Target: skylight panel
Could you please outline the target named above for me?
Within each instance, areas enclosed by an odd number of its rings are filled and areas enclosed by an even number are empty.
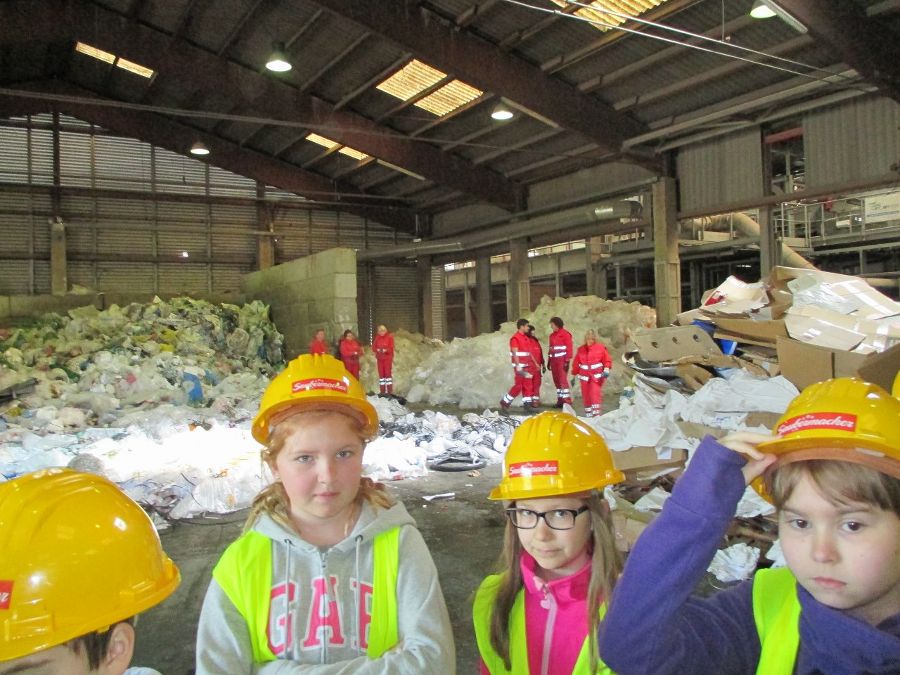
[[[602,31],[606,31],[613,27],[623,24],[628,19],[603,11],[608,10],[636,17],[662,4],[667,0],[582,0],[579,4],[590,5],[590,8],[584,7],[575,10],[573,14],[597,23],[591,24],[596,28]],[[551,0],[557,5],[564,8],[572,5],[566,0]]]
[[[379,84],[376,88],[403,101],[408,101],[446,78],[447,74],[420,61],[414,59],[396,73]],[[443,116],[465,104],[481,96],[483,92],[459,80],[454,80],[412,104],[417,107],[439,116]]]
[[[95,47],[81,42],[77,42],[75,48],[76,51],[106,63],[110,64],[127,71],[145,78],[152,78],[155,73],[152,69],[146,67]]]
[[[92,46],[78,41],[75,48],[76,51],[92,57],[99,60],[110,64],[114,63],[116,58],[115,55]]]
[[[306,135],[306,140],[326,148],[331,149],[341,144],[337,142],[320,135],[313,133]],[[370,156],[348,146],[342,146],[338,151],[339,153],[357,160],[367,159]]]

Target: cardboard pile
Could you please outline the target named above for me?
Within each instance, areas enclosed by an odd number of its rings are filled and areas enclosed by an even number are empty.
[[[628,356],[627,364],[636,372],[651,376],[656,386],[676,388],[682,391],[695,391],[721,368],[740,367],[762,377],[782,375],[801,390],[810,384],[834,377],[857,376],[880,385],[890,391],[900,366],[900,304],[872,287],[862,278],[806,269],[776,267],[766,278],[752,284],[730,277],[718,287],[705,293],[700,307],[679,315],[676,327],[645,331],[634,336],[635,349]]]

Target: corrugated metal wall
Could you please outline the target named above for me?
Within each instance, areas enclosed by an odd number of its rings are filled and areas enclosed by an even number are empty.
[[[437,266],[431,269],[432,319],[432,338],[443,340],[446,338],[446,308],[445,275],[443,267]]]
[[[713,210],[720,205],[759,198],[764,196],[761,130],[757,127],[731,134],[706,142],[684,147],[678,150],[677,162],[680,202],[680,211],[690,211],[709,208]]]
[[[369,342],[374,335],[375,328],[380,324],[385,324],[391,333],[401,329],[411,332],[421,332],[417,270],[415,265],[379,265],[371,264],[358,264],[357,276],[359,333],[364,341]]]
[[[807,113],[803,120],[806,161],[806,187],[827,186],[885,176],[893,171],[900,154],[900,104],[890,99],[879,97],[857,98],[836,106]]]
[[[257,186],[256,181],[134,139],[115,136],[79,119],[60,116],[61,213],[66,226],[69,282],[95,290],[161,293],[239,291],[241,276],[255,269],[258,243]],[[50,114],[0,120],[0,231],[0,294],[45,294],[50,292],[48,220],[51,214],[53,118]],[[303,197],[267,186],[266,204],[275,233],[276,264],[338,246],[354,248],[385,248],[408,242],[412,238],[352,214],[311,208]]]

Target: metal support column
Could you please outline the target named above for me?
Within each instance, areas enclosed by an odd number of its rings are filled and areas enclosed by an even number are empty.
[[[432,307],[432,297],[431,256],[423,255],[418,257],[417,262],[417,269],[420,313],[423,333],[426,337],[433,337],[434,328],[433,324]]]
[[[654,271],[657,317],[657,326],[669,326],[681,310],[680,263],[678,247],[678,225],[677,220],[675,182],[673,178],[663,177],[652,186],[652,214],[654,245]]]
[[[526,238],[510,240],[510,256],[507,286],[507,318],[512,321],[521,317],[530,310],[529,262],[528,257],[528,244]]]
[[[257,229],[261,234],[257,235],[258,239],[257,244],[257,269],[260,270],[266,269],[274,265],[274,228],[269,216],[269,212],[265,200],[265,182],[257,181],[256,187],[257,209]]]
[[[767,276],[774,266],[781,264],[782,256],[782,244],[781,239],[776,236],[775,231],[771,208],[769,207],[760,207],[758,219],[760,230],[760,276],[763,278]]]
[[[51,294],[56,295],[65,295],[68,290],[67,267],[67,252],[66,231],[61,212],[61,170],[60,147],[60,117],[58,112],[53,112],[52,152],[53,185],[51,190],[50,251]]]
[[[478,334],[492,332],[492,303],[491,280],[491,269],[490,256],[482,255],[476,258],[475,270],[476,282],[476,296],[477,330]]]

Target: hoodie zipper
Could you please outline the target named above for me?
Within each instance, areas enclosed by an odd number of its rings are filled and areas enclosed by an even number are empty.
[[[548,675],[551,651],[555,622],[558,610],[558,606],[556,601],[547,584],[542,581],[542,598],[540,603],[542,608],[548,610],[544,631],[543,647],[541,665],[541,675]]]

